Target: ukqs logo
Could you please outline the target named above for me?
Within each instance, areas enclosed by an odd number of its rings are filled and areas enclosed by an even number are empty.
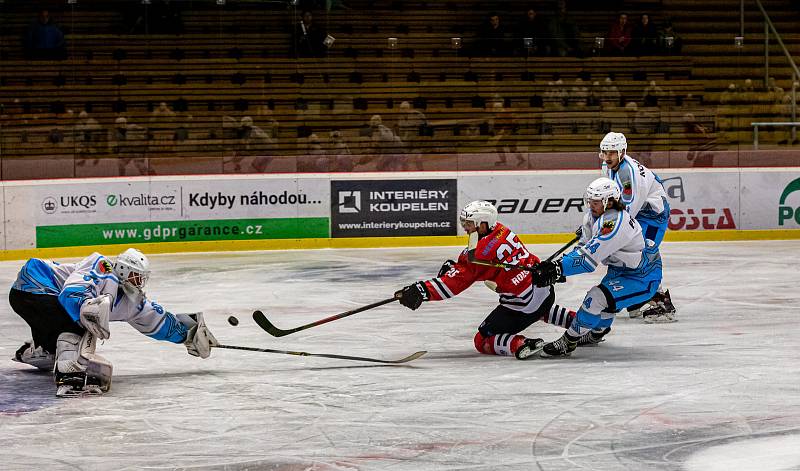
[[[778,222],[779,226],[784,226],[787,221],[791,222],[792,218],[796,224],[800,224],[800,198],[794,197],[795,205],[787,204],[788,197],[793,193],[800,191],[800,178],[798,178],[789,183],[784,189],[779,200],[778,215]]]
[[[42,204],[42,208],[45,213],[49,214],[53,214],[57,210],[58,204],[55,198],[46,197]]]
[[[44,212],[48,214],[52,214],[56,212],[59,207],[65,209],[61,212],[75,213],[73,212],[86,212],[97,205],[97,200],[95,195],[72,195],[68,196],[61,196],[57,198],[47,196],[43,201],[42,206]]]

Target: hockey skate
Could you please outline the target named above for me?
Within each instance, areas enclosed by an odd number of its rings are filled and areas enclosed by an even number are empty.
[[[676,310],[671,301],[669,290],[668,290],[663,293],[657,293],[651,301],[652,305],[642,312],[643,321],[648,324],[659,323],[667,323],[678,322],[675,316]]]
[[[577,348],[579,339],[576,339],[570,336],[566,332],[560,338],[552,342],[550,342],[544,345],[540,354],[540,357],[545,358],[570,356],[573,351]]]
[[[539,338],[526,338],[522,346],[519,347],[515,353],[515,357],[520,360],[525,360],[531,358],[535,356],[541,351],[544,344],[543,340]]]
[[[32,340],[24,343],[15,353],[15,355],[11,360],[31,365],[43,371],[52,371],[55,363],[55,356],[52,354],[47,352],[41,347],[35,346]]]
[[[604,341],[604,336],[610,332],[611,328],[609,327],[599,332],[591,331],[580,337],[577,343],[577,346],[597,346],[600,342]]]
[[[92,378],[83,373],[62,373],[55,371],[55,380],[57,388],[56,397],[81,397],[102,395],[104,391],[96,378]]]

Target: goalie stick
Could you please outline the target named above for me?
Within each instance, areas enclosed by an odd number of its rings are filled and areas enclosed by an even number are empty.
[[[361,312],[390,303],[399,299],[397,296],[389,298],[348,311],[330,316],[295,328],[285,330],[278,328],[272,324],[260,310],[255,311],[252,316],[254,320],[260,327],[271,335],[276,337],[280,337],[304,330],[352,315]]]
[[[297,356],[320,357],[336,359],[368,362],[386,364],[403,364],[414,360],[424,355],[428,351],[418,351],[405,357],[395,360],[389,360],[367,357],[317,353],[312,353],[301,351],[292,351],[249,347],[228,345],[215,345],[214,348],[218,348],[249,351],[293,355]]]

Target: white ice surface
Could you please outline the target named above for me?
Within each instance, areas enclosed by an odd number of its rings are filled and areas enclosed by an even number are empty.
[[[396,358],[421,349],[430,353],[404,367],[217,349],[207,361],[188,356],[183,346],[148,339],[124,323],[112,323],[112,337],[98,350],[115,364],[113,390],[102,398],[56,399],[51,377],[7,359],[29,335],[27,325],[2,302],[0,318],[0,469],[132,470],[136,469],[313,470],[706,470],[800,470],[800,345],[798,327],[800,241],[717,243],[672,243],[663,245],[666,284],[679,311],[680,323],[649,326],[620,313],[606,342],[596,348],[581,348],[569,359],[527,361],[478,354],[471,345],[476,328],[497,300],[481,283],[451,301],[425,304],[414,313],[395,303],[282,338],[273,338],[254,325],[249,313],[261,308],[278,327],[292,327],[388,297],[404,284],[434,275],[444,259],[457,257],[460,248],[434,248],[163,255],[153,257],[149,294],[172,312],[204,311],[217,338],[224,343],[267,348]],[[557,288],[557,302],[575,309],[600,274],[577,276]],[[21,262],[0,262],[0,295],[6,297]],[[537,323],[524,333],[552,340],[561,334],[557,328]],[[530,246],[536,254],[547,256],[557,245]],[[229,314],[239,317],[239,327],[227,324]]]

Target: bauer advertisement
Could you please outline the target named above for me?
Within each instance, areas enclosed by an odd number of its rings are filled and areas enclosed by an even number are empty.
[[[310,238],[328,238],[329,230],[327,180],[307,178],[293,179],[282,178],[182,179],[158,178],[157,179],[93,180],[84,183],[60,182],[46,184],[16,185],[6,188],[6,195],[18,209],[8,218],[16,223],[7,235],[7,240],[15,242],[15,248],[29,248],[34,240],[36,248],[113,244],[132,244],[144,242],[172,242]],[[19,244],[23,241],[30,241],[27,246]]]

